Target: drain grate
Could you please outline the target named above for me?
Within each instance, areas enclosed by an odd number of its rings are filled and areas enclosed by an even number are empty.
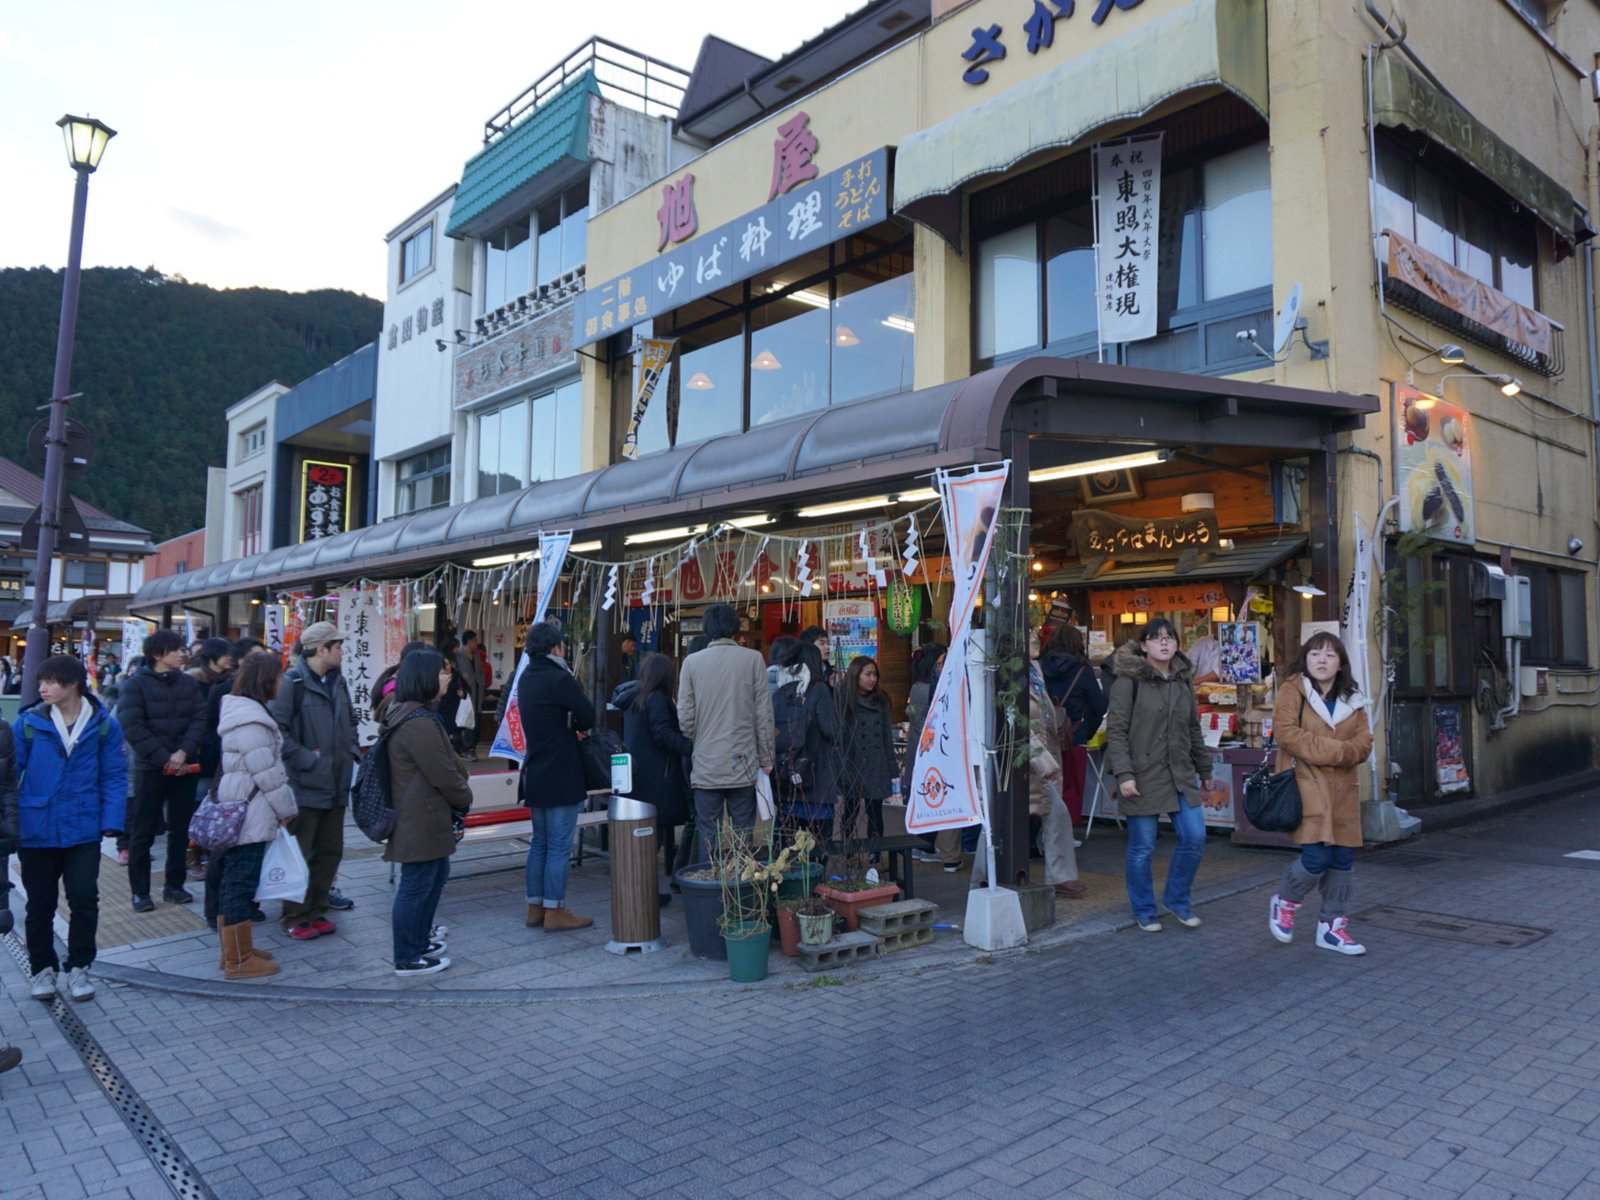
[[[1549,936],[1550,930],[1390,906],[1378,906],[1356,915],[1357,919],[1367,924],[1394,931],[1497,948],[1521,948]]]
[[[49,1004],[49,1010],[65,1038],[71,1044],[131,1132],[180,1200],[215,1200],[214,1194],[156,1117],[103,1050],[64,997],[59,995]],[[29,966],[26,949],[13,933],[2,939],[26,976]]]

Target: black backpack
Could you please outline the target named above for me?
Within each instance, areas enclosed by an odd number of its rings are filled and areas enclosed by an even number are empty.
[[[430,715],[426,709],[418,709],[392,728],[384,730],[362,761],[361,772],[355,788],[352,808],[356,824],[371,841],[384,843],[393,833],[396,821],[391,792],[391,767],[387,751],[390,737],[398,725],[417,717]]]
[[[773,698],[775,733],[775,778],[785,786],[808,792],[814,783],[814,764],[807,745],[809,721],[805,698],[799,695],[799,683],[789,683],[778,689]]]

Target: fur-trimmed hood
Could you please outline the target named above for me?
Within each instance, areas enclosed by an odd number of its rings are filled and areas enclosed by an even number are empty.
[[[1309,676],[1298,676],[1302,692],[1306,695],[1308,711],[1312,711],[1325,722],[1330,729],[1336,729],[1358,711],[1364,711],[1366,703],[1364,696],[1358,691],[1354,692],[1347,698],[1336,700],[1334,711],[1330,714],[1324,700],[1316,690],[1313,682]]]
[[[1117,676],[1131,678],[1142,681],[1155,680],[1163,678],[1148,661],[1137,640],[1129,640],[1117,648],[1113,661],[1113,670]],[[1173,656],[1171,673],[1164,678],[1187,683],[1193,676],[1192,664],[1186,655],[1180,650]]]

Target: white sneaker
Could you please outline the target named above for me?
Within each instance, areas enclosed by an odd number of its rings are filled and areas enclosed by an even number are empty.
[[[1346,955],[1356,956],[1365,954],[1365,947],[1351,938],[1347,931],[1348,919],[1344,917],[1339,917],[1330,922],[1318,921],[1316,944],[1322,948]]]
[[[55,998],[57,989],[56,976],[56,970],[49,968],[45,968],[33,975],[31,982],[31,996],[35,999],[48,1001]]]
[[[95,989],[89,977],[88,967],[81,967],[70,970],[68,978],[68,993],[74,1001],[85,1001],[91,999],[95,994]]]

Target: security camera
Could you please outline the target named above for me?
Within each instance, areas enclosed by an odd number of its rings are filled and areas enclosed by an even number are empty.
[[[1579,538],[1575,536],[1570,536],[1567,543],[1567,547],[1569,554],[1575,556],[1582,552],[1584,545],[1583,541]]]

